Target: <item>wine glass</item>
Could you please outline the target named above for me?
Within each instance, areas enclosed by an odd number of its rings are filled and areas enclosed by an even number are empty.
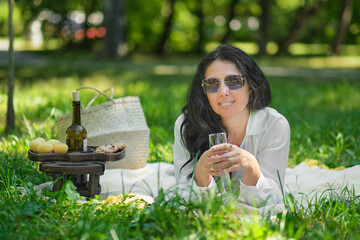
[[[215,145],[223,143],[227,143],[227,137],[225,132],[221,132],[219,133],[215,133],[209,134],[209,146],[210,148]],[[219,178],[220,183],[216,183],[218,184],[219,191],[222,193],[226,192],[225,183],[230,183],[230,177],[229,173],[224,173],[226,174],[222,174]]]

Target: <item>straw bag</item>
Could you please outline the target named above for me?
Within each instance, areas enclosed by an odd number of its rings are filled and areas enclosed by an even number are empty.
[[[143,168],[147,162],[149,151],[149,141],[150,131],[146,123],[145,117],[138,97],[134,96],[130,96],[121,98],[113,99],[113,89],[111,88],[102,92],[95,88],[89,87],[81,87],[76,90],[87,89],[93,89],[99,93],[89,102],[86,108],[82,110],[81,117],[82,125],[87,129],[88,146],[97,146],[112,143],[124,143],[127,145],[125,158],[121,160],[112,162],[106,162],[106,169],[118,168],[133,169]],[[60,142],[65,142],[66,134],[66,129],[72,124],[72,113],[68,113],[57,118],[56,120],[59,138]],[[100,95],[107,97],[110,101],[94,106],[90,106]],[[109,96],[103,92],[111,89],[111,95]]]

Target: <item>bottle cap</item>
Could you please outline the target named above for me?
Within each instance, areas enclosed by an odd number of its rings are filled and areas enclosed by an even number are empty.
[[[72,93],[73,97],[73,101],[80,101],[79,98],[79,92],[77,91],[73,91]]]

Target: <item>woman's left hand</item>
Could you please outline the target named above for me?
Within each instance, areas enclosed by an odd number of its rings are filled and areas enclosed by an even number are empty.
[[[212,147],[212,150],[218,152],[222,152],[221,156],[220,154],[213,156],[213,159],[215,163],[213,167],[212,166],[213,171],[221,172],[226,173],[232,172],[238,170],[244,170],[244,183],[248,185],[256,185],[257,181],[260,176],[260,168],[258,163],[254,155],[247,151],[237,146],[230,143],[222,143],[224,144],[219,144]]]

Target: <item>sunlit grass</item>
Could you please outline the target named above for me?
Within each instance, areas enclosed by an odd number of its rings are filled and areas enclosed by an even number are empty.
[[[299,43],[295,43],[291,45],[290,44],[289,50],[290,54],[295,55],[326,55],[330,53],[331,51],[331,45],[329,44],[314,44],[316,43],[310,44]],[[358,56],[360,53],[360,47],[357,45],[341,45],[340,47],[340,51],[342,55]]]
[[[259,61],[262,66],[276,66],[280,67],[287,66],[285,67],[306,68],[321,69],[332,68],[339,69],[344,68],[357,70],[360,66],[360,56],[330,56],[326,57],[316,56],[310,58],[305,56],[299,56],[297,57],[293,57],[273,58],[269,57]]]

